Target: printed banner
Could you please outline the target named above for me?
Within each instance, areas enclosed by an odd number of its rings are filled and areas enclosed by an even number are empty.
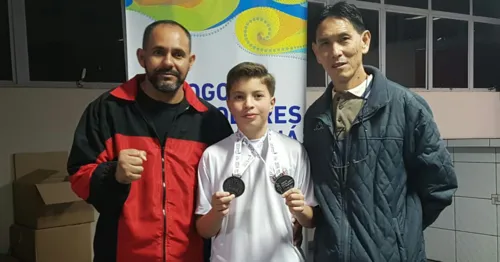
[[[141,47],[143,32],[146,26],[154,21],[166,19],[175,20],[187,28],[192,34],[192,51],[196,56],[196,61],[186,79],[198,96],[216,106],[227,116],[236,131],[236,125],[226,106],[225,80],[228,71],[237,64],[244,61],[258,62],[266,66],[276,79],[276,105],[268,120],[272,129],[296,139],[302,142],[302,120],[305,109],[306,73],[307,0],[302,0],[125,0],[126,38],[128,69],[129,79],[138,73],[144,73],[136,58],[136,50]]]

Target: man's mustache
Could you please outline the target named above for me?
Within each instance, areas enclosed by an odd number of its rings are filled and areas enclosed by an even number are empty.
[[[159,75],[160,74],[172,75],[173,76],[178,77],[180,76],[179,72],[178,72],[174,70],[160,69],[161,70],[157,70],[156,69],[155,74]]]

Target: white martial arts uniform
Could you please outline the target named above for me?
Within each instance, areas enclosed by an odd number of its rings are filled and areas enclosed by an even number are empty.
[[[276,191],[271,177],[275,163],[267,134],[263,138],[250,142],[266,163],[257,156],[253,160],[243,172],[241,177],[245,185],[245,190],[242,195],[232,200],[229,207],[229,213],[223,220],[220,232],[212,240],[211,262],[303,262],[304,258],[293,244],[293,233],[292,216],[282,196]],[[235,161],[235,154],[234,149],[237,138],[235,133],[227,138],[207,148],[204,152],[200,161],[198,172],[199,196],[197,205],[196,214],[205,215],[210,211],[212,194],[223,190],[223,182],[232,175]],[[304,195],[306,204],[310,206],[316,206],[313,190],[313,185],[310,180],[309,161],[307,154],[304,148],[299,142],[279,133],[269,130],[275,150],[282,170],[294,179],[296,188],[300,189]],[[249,147],[242,143],[240,170],[245,168],[245,164],[251,155]]]

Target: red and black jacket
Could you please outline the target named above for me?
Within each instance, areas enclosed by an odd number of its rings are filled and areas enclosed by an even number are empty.
[[[198,162],[205,148],[229,136],[233,131],[225,116],[214,106],[198,98],[187,83],[182,86],[188,105],[184,111],[176,116],[165,143],[161,144],[152,127],[141,113],[135,100],[140,82],[144,80],[144,75],[139,75],[120,86],[103,94],[88,105],[76,129],[73,143],[68,161],[68,169],[72,188],[77,195],[94,206],[100,214],[97,224],[94,241],[94,262],[203,262],[203,239],[196,233],[194,214],[196,199]],[[147,151],[147,158],[141,178],[128,185],[118,183],[114,176],[119,151],[130,148]]]

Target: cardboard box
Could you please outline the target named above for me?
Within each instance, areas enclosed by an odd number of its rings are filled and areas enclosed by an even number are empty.
[[[91,230],[91,223],[84,224],[36,230],[14,224],[10,228],[10,243],[12,252],[12,256],[17,258],[21,261],[26,262],[92,262]]]
[[[30,153],[14,154],[14,160],[15,180],[13,184],[14,215],[15,223],[24,226],[35,229],[40,229],[93,222],[94,220],[94,210],[90,205],[81,199],[72,191],[66,170],[67,152],[50,152],[48,153]]]

